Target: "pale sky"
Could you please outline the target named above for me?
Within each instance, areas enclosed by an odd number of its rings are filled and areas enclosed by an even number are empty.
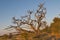
[[[38,7],[38,5],[42,2],[44,1],[42,0],[0,0],[0,29],[5,28],[7,28],[5,27],[12,24],[12,17],[16,16],[14,17],[19,18],[20,18],[20,16],[28,14],[25,12],[28,10],[33,10],[34,8],[34,12]],[[43,6],[45,6],[47,10],[46,19],[49,24],[54,17],[55,16],[59,14],[60,12],[60,0],[46,0],[45,5]]]

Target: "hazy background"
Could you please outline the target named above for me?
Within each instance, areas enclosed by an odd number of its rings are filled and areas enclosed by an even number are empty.
[[[44,1],[42,0],[0,0],[0,30],[4,28],[7,28],[5,27],[12,24],[12,17],[15,16],[17,18],[21,18],[19,17],[27,14],[27,10],[30,10],[28,9],[33,10],[33,8],[35,12],[36,10],[37,9],[39,4]],[[57,16],[60,12],[60,0],[46,0],[45,5],[44,5],[47,9],[46,19],[49,24],[54,17],[55,16]],[[0,32],[2,32],[1,30]]]

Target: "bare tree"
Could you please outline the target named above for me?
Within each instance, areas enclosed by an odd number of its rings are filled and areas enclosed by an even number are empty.
[[[41,3],[38,8],[34,14],[35,19],[34,20],[30,17],[33,17],[31,16],[33,12],[34,11],[30,11],[29,9],[28,14],[29,15],[23,16],[21,16],[21,19],[15,19],[17,18],[13,17],[13,23],[18,25],[15,26],[11,26],[11,28],[14,27],[16,30],[21,31],[22,28],[20,26],[25,24],[29,25],[30,28],[31,26],[31,30],[32,28],[34,32],[40,34],[40,26],[41,28],[43,24],[45,28],[46,24],[46,21],[42,21],[45,17],[46,12],[46,8],[44,8],[44,3]],[[34,25],[36,21],[37,25],[38,23],[37,28],[37,30]]]

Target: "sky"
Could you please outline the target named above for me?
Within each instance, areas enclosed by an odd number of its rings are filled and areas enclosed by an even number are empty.
[[[8,25],[12,25],[13,24],[12,21],[12,17],[16,16],[14,17],[19,18],[22,16],[27,14],[27,10],[34,10],[35,11],[37,9],[39,4],[43,2],[43,0],[0,0],[0,29],[6,28]],[[44,8],[45,6],[47,10],[46,17],[47,22],[50,23],[54,17],[58,15],[60,12],[60,0],[46,0],[44,6]]]

